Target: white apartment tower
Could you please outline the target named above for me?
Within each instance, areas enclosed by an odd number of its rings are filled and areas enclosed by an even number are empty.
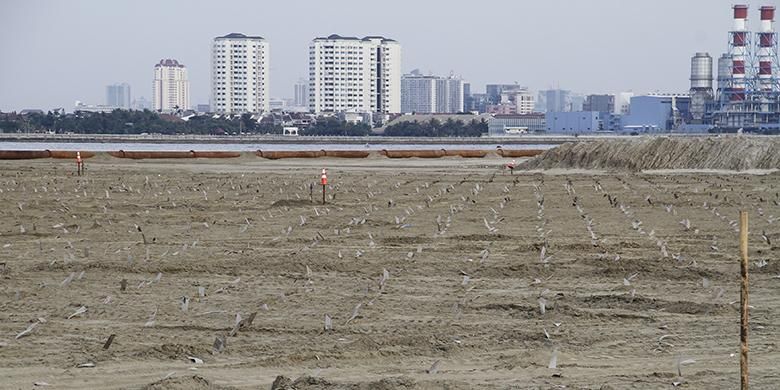
[[[350,111],[380,113],[401,113],[401,47],[399,43],[391,39],[373,36],[363,38],[347,37],[331,35],[327,37],[315,38],[309,46],[309,108],[313,113]]]
[[[155,111],[170,112],[180,109],[190,109],[190,103],[189,84],[186,67],[174,59],[162,59],[155,67],[154,71],[155,73],[153,87],[153,107]]]
[[[269,44],[264,38],[257,36],[248,36],[238,33],[232,33],[214,39],[211,58],[212,68],[211,81],[212,79],[211,104],[212,110],[217,113],[254,113],[269,111]]]
[[[447,77],[424,75],[417,69],[408,74],[404,75],[401,82],[401,109],[403,113],[457,113],[464,111],[464,83],[462,79],[451,76]]]

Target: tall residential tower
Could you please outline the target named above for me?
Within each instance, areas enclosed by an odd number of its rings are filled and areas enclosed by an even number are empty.
[[[327,37],[314,38],[309,47],[309,110],[315,113],[353,111],[379,113],[401,113],[401,47],[399,43],[391,39],[375,36],[371,36],[360,39],[355,37],[343,37],[335,34]]]
[[[462,79],[452,76],[444,77],[429,75],[424,75],[417,69],[408,74],[402,76],[401,83],[401,111],[405,113],[456,113],[464,111],[464,84]]]
[[[233,33],[214,39],[211,58],[212,69],[211,80],[211,102],[212,110],[217,113],[257,113],[269,110],[269,44],[264,38],[257,36],[248,36],[238,33]]]
[[[130,86],[126,83],[119,84],[108,85],[106,88],[106,105],[111,107],[129,110],[131,107],[131,91]]]
[[[189,84],[186,67],[174,59],[164,59],[155,65],[155,74],[153,86],[153,107],[155,111],[170,112],[179,109],[189,109],[190,105]]]

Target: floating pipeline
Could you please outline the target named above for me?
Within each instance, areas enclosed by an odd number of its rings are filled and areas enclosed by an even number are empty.
[[[28,159],[32,159],[51,158],[51,152],[47,150],[43,151],[0,151],[0,160],[7,160]]]
[[[325,157],[344,158],[366,158],[370,155],[370,151],[355,151],[347,150],[331,151],[323,150]]]
[[[325,152],[321,150],[319,151],[265,151],[259,150],[255,153],[259,157],[275,160],[273,159],[298,158],[314,158],[325,157]]]
[[[94,157],[96,154],[93,152],[89,152],[83,151],[79,152],[75,151],[49,151],[51,158],[60,159],[76,159],[78,152],[82,159],[86,159]]]
[[[195,152],[191,151],[141,151],[125,151],[121,150],[117,152],[108,152],[111,156],[119,158],[138,159],[172,159],[195,158]]]
[[[443,157],[484,158],[495,151],[489,150],[469,149],[459,149],[447,150],[443,149],[425,150],[390,150],[384,149],[379,151],[357,150],[347,150],[291,151],[265,151],[259,150],[254,153],[257,157],[273,160],[277,159],[300,158],[320,158],[324,157],[337,158],[367,158],[373,154],[391,158],[439,158]],[[241,152],[199,151],[128,151],[120,150],[105,152],[80,152],[83,159],[91,158],[104,153],[116,158],[131,159],[177,159],[198,158],[213,159],[238,158],[246,154]],[[0,151],[0,160],[35,159],[53,158],[58,159],[75,159],[77,151],[58,151],[44,150],[42,151]],[[543,153],[543,150],[508,150],[498,148],[495,152],[499,157],[522,158],[533,157]]]
[[[389,158],[414,158],[412,157],[421,158],[439,158],[445,156],[445,152],[443,149],[437,150],[388,150],[384,149],[379,153]]]
[[[210,151],[202,152],[192,151],[195,158],[214,158],[218,159],[227,158],[236,158],[241,157],[241,152],[224,152]]]
[[[451,157],[474,158],[484,158],[488,154],[488,150],[470,150],[466,149],[458,150],[448,150],[442,149],[446,156]]]

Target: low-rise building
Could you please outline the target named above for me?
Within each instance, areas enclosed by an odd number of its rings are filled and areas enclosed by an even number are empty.
[[[537,113],[532,114],[518,115],[496,115],[488,121],[488,132],[490,136],[503,136],[518,135],[530,133],[538,133],[546,131],[546,121],[545,114]]]
[[[622,124],[622,131],[627,132],[647,133],[664,132],[671,132],[677,129],[683,124],[690,119],[690,96],[682,94],[659,94],[653,95],[635,96],[631,98],[630,103],[629,113],[623,117]]]
[[[589,133],[606,130],[601,113],[597,111],[579,111],[577,112],[547,112],[545,117],[547,132],[552,133],[565,133],[574,134]]]

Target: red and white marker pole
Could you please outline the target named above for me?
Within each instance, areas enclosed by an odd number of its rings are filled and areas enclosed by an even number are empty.
[[[327,172],[326,168],[323,168],[321,174],[322,195],[322,204],[325,204],[326,196],[326,188],[328,181],[327,176]]]
[[[79,151],[76,155],[77,173],[79,177],[80,176],[82,175],[83,165],[82,158]]]

